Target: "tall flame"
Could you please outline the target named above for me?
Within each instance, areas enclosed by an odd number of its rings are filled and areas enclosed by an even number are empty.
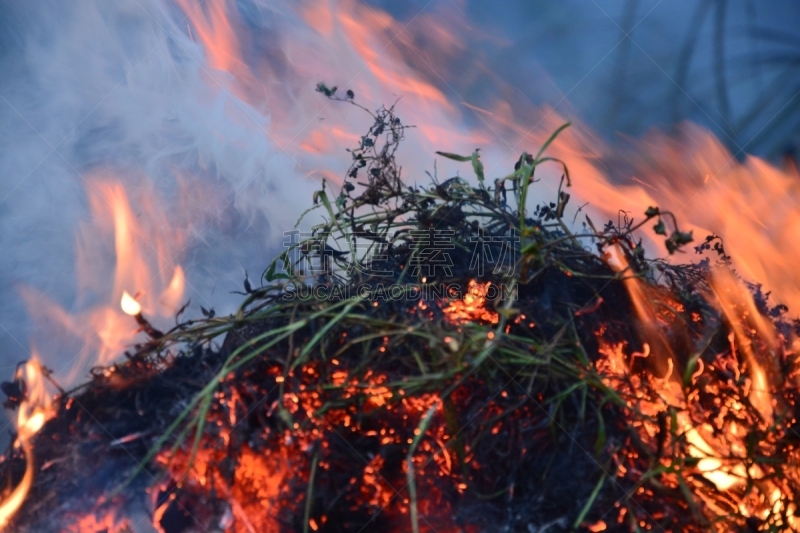
[[[793,510],[778,509],[782,504],[782,487],[766,478],[762,469],[756,464],[746,466],[746,462],[735,458],[746,456],[748,429],[734,423],[730,424],[725,435],[721,435],[708,423],[697,424],[689,417],[690,396],[686,397],[680,382],[680,372],[673,372],[675,357],[666,342],[659,338],[658,313],[653,295],[647,293],[653,289],[634,276],[628,275],[624,281],[640,324],[638,332],[646,348],[644,356],[662,361],[666,359],[669,372],[664,376],[641,377],[659,385],[661,399],[645,406],[653,412],[663,413],[670,408],[675,408],[679,427],[690,455],[698,460],[696,470],[721,491],[728,491],[745,485],[751,479],[763,485],[769,501],[758,503],[741,501],[739,511],[744,516],[767,515],[772,507],[776,512],[788,511],[787,524],[793,532],[800,526],[792,515]],[[778,406],[773,394],[770,376],[777,371],[780,350],[784,340],[778,336],[772,323],[760,313],[751,294],[729,271],[720,268],[714,271],[710,283],[712,293],[707,297],[724,315],[732,330],[729,336],[732,363],[737,374],[741,365],[748,371],[749,385],[745,390],[747,399],[758,412],[765,427],[772,425],[778,407],[785,411],[784,406]],[[618,373],[627,374],[631,370],[624,360],[622,351],[605,349],[604,354],[610,359]],[[609,265],[620,273],[627,272],[628,264],[618,249],[613,249],[608,258]],[[742,407],[735,402],[723,408],[736,410]],[[651,354],[651,345],[662,346]],[[711,507],[717,504],[713,501],[705,501]]]
[[[775,366],[777,362],[778,339],[774,327],[758,310],[752,297],[742,284],[726,271],[717,271],[712,280],[712,289],[719,305],[726,317],[734,332],[733,338],[730,338],[733,350],[737,351],[748,366],[753,385],[749,397],[751,403],[755,406],[766,421],[771,421],[773,417],[773,399],[770,390],[767,369]],[[766,357],[758,357],[752,348],[754,337],[767,344]]]
[[[46,390],[42,368],[35,355],[31,360],[20,366],[17,371],[15,379],[24,389],[24,398],[18,408],[18,413],[16,422],[17,434],[16,446],[22,449],[26,460],[26,467],[24,475],[20,482],[3,501],[0,505],[0,528],[4,528],[21,506],[33,483],[35,467],[32,443],[33,438],[54,413],[50,396]]]
[[[60,382],[68,384],[82,378],[90,366],[107,364],[120,355],[136,334],[138,326],[121,312],[133,315],[144,313],[151,319],[159,320],[171,316],[181,304],[185,288],[185,277],[182,267],[173,262],[183,246],[182,234],[167,214],[153,191],[139,191],[133,203],[121,183],[111,180],[89,182],[88,193],[92,219],[82,225],[78,240],[77,261],[79,300],[107,295],[104,304],[86,306],[85,310],[70,313],[45,295],[29,287],[20,288],[30,313],[39,324],[48,331],[48,336],[58,340],[45,355],[59,358],[48,365],[55,368]],[[113,242],[113,263],[109,260],[108,247]],[[75,350],[63,353],[62,344]],[[109,272],[113,272],[113,282],[109,283]],[[135,300],[130,293],[137,293]]]
[[[656,412],[662,412],[670,406],[682,406],[687,401],[677,380],[680,373],[673,371],[677,359],[662,333],[657,310],[654,304],[654,296],[649,287],[630,270],[628,263],[618,247],[614,247],[607,253],[607,261],[610,266],[624,277],[623,281],[635,310],[638,319],[636,323],[639,336],[645,347],[644,357],[651,361],[659,375],[653,378],[664,382],[660,388],[663,401],[649,407]],[[726,490],[743,481],[744,476],[732,475],[719,458],[723,455],[704,439],[698,428],[694,427],[685,411],[680,411],[678,415],[678,420],[689,446],[689,453],[699,460],[697,468],[708,479],[716,484],[719,489]],[[629,365],[622,361],[617,361],[616,368],[629,369]],[[624,355],[617,352],[616,357]]]
[[[185,11],[194,29],[196,36],[206,51],[206,58],[210,67],[217,70],[226,71],[232,74],[241,73],[246,64],[240,57],[238,40],[229,18],[226,0],[211,0],[203,4],[192,3],[188,0],[177,0],[178,5]]]

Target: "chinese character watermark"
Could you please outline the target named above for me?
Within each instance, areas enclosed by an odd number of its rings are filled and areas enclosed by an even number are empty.
[[[283,264],[284,273],[289,267],[295,274],[318,278],[319,282],[306,288],[292,285],[293,297],[312,297],[316,299],[339,299],[359,296],[382,300],[447,299],[462,298],[460,286],[450,283],[444,291],[441,284],[425,284],[426,280],[452,279],[456,266],[454,258],[456,247],[456,234],[454,230],[430,228],[406,231],[395,236],[406,243],[411,252],[401,269],[408,273],[407,282],[386,285],[379,282],[380,278],[396,278],[397,271],[391,269],[392,262],[387,250],[389,242],[370,232],[353,232],[335,244],[342,245],[340,249],[333,249],[325,239],[311,233],[297,230],[285,232],[286,259]],[[495,276],[512,276],[518,263],[520,238],[514,229],[509,229],[505,235],[489,234],[481,228],[477,235],[470,239],[470,250],[459,249],[469,254],[468,274],[475,278],[481,278],[490,273]],[[336,271],[354,281],[356,274],[372,280],[372,284],[346,288],[340,283],[325,283],[325,277]],[[513,296],[500,284],[495,287],[502,298]],[[415,280],[422,280],[422,284],[414,284]],[[466,264],[466,257],[462,254],[461,258]]]

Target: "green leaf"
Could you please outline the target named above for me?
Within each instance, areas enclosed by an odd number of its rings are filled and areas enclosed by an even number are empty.
[[[524,246],[520,253],[524,256],[531,255],[536,255],[540,252],[541,246],[539,242],[534,241]]]
[[[702,458],[696,457],[685,457],[684,456],[683,461],[685,465],[686,466],[690,468],[697,466]]]
[[[557,158],[551,157],[543,157],[535,161],[537,165],[546,162],[554,162],[559,164],[562,168],[566,182],[568,187],[571,187],[571,182],[569,170],[566,164],[563,160]]]
[[[542,146],[534,159],[534,166],[545,151],[561,132],[570,126],[572,122],[567,122],[558,128],[547,140]]]
[[[328,88],[324,82],[319,82],[316,87],[317,92],[321,92],[324,94],[328,97],[331,97],[335,93],[337,88],[335,86],[331,88]]]
[[[585,518],[588,514],[598,496],[606,478],[605,474],[600,477],[600,478],[578,516],[573,525],[573,530],[577,530],[582,524]]]
[[[319,92],[321,92],[326,93],[328,90],[326,84],[323,82],[318,82],[316,86],[316,90]]]
[[[678,250],[682,245],[687,244],[693,241],[693,237],[692,232],[683,232],[675,230],[672,234],[665,242],[668,252],[671,254]]]
[[[654,207],[650,207],[649,206],[645,212],[645,216],[649,218],[651,218],[659,215],[660,211],[658,207]]]
[[[604,419],[602,413],[599,408],[597,412],[597,417],[598,427],[597,434],[595,442],[595,455],[599,457],[606,443],[606,429]]]
[[[336,215],[328,198],[326,193],[323,191],[317,191],[315,194],[315,203],[320,199],[332,220],[336,219]]]
[[[664,220],[659,220],[657,224],[653,227],[654,232],[657,234],[662,235],[666,235],[666,227],[663,221]]]
[[[473,169],[478,179],[480,184],[483,185],[485,179],[484,172],[484,168],[482,163],[480,160],[480,156],[477,149],[472,154],[471,158]]]
[[[268,283],[277,279],[275,271],[276,271],[277,263],[278,258],[275,258],[270,264],[264,276],[264,277]]]
[[[457,161],[462,162],[471,161],[473,156],[463,156],[451,153],[437,151],[436,154]]]
[[[521,181],[520,192],[518,201],[519,219],[519,227],[523,232],[525,228],[525,210],[528,188],[535,169],[535,163],[531,165],[527,165],[525,162],[527,159],[527,153],[523,153],[520,159],[521,164],[518,171]]]
[[[281,420],[285,423],[287,427],[292,428],[294,423],[291,415],[287,409],[286,409],[282,404],[278,406],[278,413]]]
[[[685,232],[675,231],[673,235],[675,242],[679,245],[687,244],[693,241],[693,237],[692,232]]]
[[[290,279],[289,275],[282,273],[276,273],[277,263],[283,256],[277,256],[270,264],[267,270],[264,275],[264,279],[268,282],[274,281],[278,279]],[[284,264],[288,262],[284,260]]]

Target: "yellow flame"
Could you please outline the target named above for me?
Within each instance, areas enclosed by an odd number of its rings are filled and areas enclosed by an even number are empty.
[[[22,449],[26,458],[26,469],[22,480],[0,505],[0,528],[4,528],[19,509],[24,501],[33,483],[35,468],[31,440],[53,414],[51,399],[46,390],[42,368],[35,357],[18,369],[16,379],[25,381],[25,398],[20,405],[17,420],[17,443]]]
[[[123,291],[120,305],[123,311],[127,314],[133,316],[137,315],[141,313],[141,306],[127,291]]]
[[[702,473],[704,477],[715,484],[719,490],[727,490],[743,482],[746,478],[746,473],[744,468],[740,463],[731,468],[724,465],[722,460],[715,456],[715,452],[709,444],[705,441],[696,428],[687,423],[684,435],[689,446],[688,450],[691,456],[698,459],[697,470]],[[680,413],[683,419],[688,420],[684,413]]]
[[[26,470],[23,478],[19,485],[15,488],[7,499],[0,506],[0,528],[4,528],[22,504],[33,482],[34,468],[32,451],[28,445],[22,446],[26,456]]]
[[[771,323],[760,314],[752,297],[744,286],[726,271],[718,271],[713,276],[711,285],[719,306],[733,328],[733,334],[730,338],[733,349],[739,352],[749,368],[749,373],[753,384],[748,398],[767,422],[773,419],[773,400],[766,371],[774,362],[774,352],[769,354],[773,360],[762,358],[758,360],[752,349],[752,335],[755,334],[768,344],[770,350],[774,350],[777,340],[777,335]]]
[[[662,372],[665,365],[668,369],[658,381],[663,382],[660,390],[664,404],[653,406],[657,411],[666,410],[668,405],[684,405],[686,400],[682,388],[672,380],[674,353],[658,327],[657,313],[652,300],[647,293],[647,288],[641,280],[628,271],[629,264],[617,246],[609,250],[606,261],[617,272],[626,275],[623,282],[633,303],[638,320],[637,331],[645,346],[645,356],[649,356],[651,349],[655,354],[656,368]],[[720,454],[701,434],[684,411],[678,414],[691,457],[698,459],[697,470],[721,490],[728,490],[747,479],[746,472],[741,463],[731,466],[726,464],[719,458]],[[768,390],[765,377],[759,366],[752,364],[751,368],[752,376],[755,384],[750,395],[751,400],[765,416],[767,408],[759,395]],[[768,414],[771,416],[771,405]],[[767,399],[766,405],[770,405]]]

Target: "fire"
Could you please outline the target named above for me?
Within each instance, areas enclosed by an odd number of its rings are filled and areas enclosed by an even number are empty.
[[[689,445],[689,451],[691,455],[699,460],[696,468],[700,472],[719,489],[724,491],[746,481],[746,473],[742,465],[736,465],[732,468],[726,467],[722,460],[718,458],[719,452],[715,451],[709,443],[704,440],[699,431],[693,428],[685,416],[681,418],[684,423],[685,437]]]
[[[15,380],[22,385],[23,398],[19,406],[16,423],[17,435],[15,446],[22,449],[26,460],[26,467],[24,475],[20,483],[4,499],[0,507],[0,528],[5,527],[24,501],[33,482],[35,468],[33,452],[32,439],[44,425],[47,420],[54,415],[51,398],[46,389],[42,368],[35,356],[31,360],[19,367],[15,376]]]
[[[182,9],[186,12],[191,22],[197,37],[205,49],[209,66],[215,69],[229,72],[234,74],[246,64],[239,58],[240,54],[238,40],[229,19],[228,11],[225,0],[214,0],[207,2],[203,5],[191,5],[188,0],[177,0]]]
[[[91,222],[82,224],[78,240],[77,258],[78,288],[81,294],[108,294],[107,305],[93,305],[76,313],[68,312],[45,295],[25,286],[20,290],[36,322],[48,332],[47,337],[56,341],[50,356],[58,356],[57,364],[63,369],[70,369],[66,376],[56,376],[60,384],[69,385],[82,378],[90,366],[107,365],[121,354],[137,333],[137,324],[150,336],[160,335],[141,314],[158,319],[169,317],[179,306],[183,297],[185,282],[183,269],[173,261],[183,245],[181,232],[171,228],[175,227],[152,191],[142,191],[132,203],[127,192],[119,181],[91,181],[87,190],[92,216]],[[45,393],[43,369],[35,358],[23,367],[17,378],[26,384],[26,397],[19,407],[17,444],[26,456],[26,470],[22,481],[4,500],[0,509],[0,526],[5,525],[23,503],[33,481],[34,469],[32,438],[53,414],[50,397]],[[76,527],[78,531],[99,531],[93,516],[87,516]],[[108,243],[113,243],[115,262],[113,269],[104,260]],[[74,352],[61,346],[61,339],[67,339],[66,346],[75,346]],[[103,517],[103,524],[114,522],[113,517]],[[136,317],[135,323],[120,313],[120,306],[122,313]],[[113,272],[113,283],[109,282],[109,272]],[[129,290],[136,291],[137,297],[130,296]],[[143,212],[136,213],[134,205]]]
[[[141,306],[127,291],[123,291],[123,294],[121,300],[121,307],[123,311],[127,314],[131,316],[139,315],[141,312]]]
[[[436,531],[474,531],[470,528],[452,529],[447,527],[449,501],[440,493],[436,483],[441,477],[461,479],[457,461],[462,460],[465,467],[471,462],[468,446],[465,457],[458,457],[446,444],[452,436],[443,418],[442,402],[435,393],[408,397],[403,390],[389,389],[389,376],[369,371],[360,376],[336,369],[336,365],[311,363],[297,368],[284,377],[282,368],[274,366],[264,370],[266,376],[284,388],[271,405],[269,400],[256,410],[271,413],[283,408],[287,427],[276,426],[263,433],[265,441],[255,450],[248,444],[230,446],[239,416],[253,416],[252,408],[242,403],[238,391],[252,392],[233,379],[228,380],[213,401],[221,407],[210,412],[208,424],[212,429],[201,438],[194,461],[190,464],[192,442],[186,442],[173,456],[167,448],[156,460],[168,470],[171,480],[161,490],[178,485],[169,501],[164,501],[155,512],[154,523],[157,528],[166,508],[173,503],[191,508],[191,501],[207,501],[210,491],[222,499],[226,507],[218,527],[231,533],[280,530],[281,519],[292,513],[302,513],[305,489],[298,493],[298,481],[306,483],[316,474],[315,490],[319,490],[345,468],[360,472],[359,477],[350,477],[335,489],[354,504],[353,514],[367,517],[377,512],[392,516],[398,525],[388,531],[407,531],[409,500],[403,490],[407,466],[400,471],[395,464],[387,463],[381,453],[364,457],[360,454],[341,456],[327,439],[335,434],[349,442],[373,441],[388,449],[408,449],[419,432],[417,426],[427,412],[437,412],[436,424],[429,428],[412,458],[414,470],[427,473],[417,481],[431,499],[420,497],[420,511],[436,525]],[[321,528],[331,518],[320,508],[307,518],[310,529]],[[352,402],[321,410],[333,399],[364,399],[363,408]],[[227,474],[221,469],[233,456],[236,471]],[[486,417],[502,411],[493,405]],[[319,387],[329,379],[335,388]]]
[[[76,523],[71,526],[67,533],[124,533],[133,529],[128,520],[124,520],[121,524],[111,513],[98,517],[93,514],[89,514],[83,517]]]
[[[183,494],[203,493],[212,488],[220,493],[229,506],[219,526],[229,533],[249,533],[255,531],[275,531],[279,529],[279,523],[276,517],[278,500],[289,476],[286,463],[291,459],[284,454],[264,454],[255,452],[245,445],[238,452],[238,465],[232,480],[227,480],[224,474],[212,465],[218,465],[228,453],[227,447],[214,446],[212,440],[205,440],[190,469],[188,461],[191,453],[184,449],[174,456],[164,454],[157,459],[168,469],[173,479],[181,481]],[[160,522],[169,505],[181,505],[181,494],[175,493],[155,510],[153,524],[161,531]]]
[[[449,54],[463,48],[457,12],[451,20],[422,14],[407,28],[384,11],[352,1],[300,4],[288,10],[302,21],[279,38],[285,61],[277,65],[247,56],[245,50],[258,36],[242,22],[231,0],[178,1],[189,20],[189,35],[203,47],[209,68],[230,74],[234,91],[251,107],[268,110],[270,122],[258,125],[304,168],[314,169],[307,176],[341,176],[341,169],[329,159],[351,145],[358,117],[337,112],[336,120],[316,120],[332,110],[328,104],[321,110],[318,95],[293,89],[312,86],[320,80],[351,84],[339,89],[353,89],[359,102],[372,106],[402,98],[403,114],[421,135],[409,139],[409,153],[431,153],[431,148],[465,154],[480,145],[487,174],[512,165],[522,150],[541,145],[565,119],[551,108],[526,114],[529,103],[500,98],[483,109],[472,102],[455,102],[438,86]],[[680,138],[652,132],[641,141],[632,141],[629,150],[610,147],[578,122],[551,145],[549,154],[564,161],[579,182],[572,205],[591,201],[582,211],[616,220],[619,209],[638,214],[653,204],[672,211],[698,236],[714,233],[722,235],[737,267],[747,279],[764,281],[777,300],[800,309],[800,287],[794,267],[800,260],[800,252],[792,241],[800,230],[800,212],[795,208],[800,186],[796,169],[779,169],[753,156],[740,163],[712,134],[689,124],[682,125]],[[549,180],[550,168],[536,169],[544,187],[554,188],[558,175]],[[651,255],[664,255],[663,245],[644,234]],[[409,161],[407,175],[420,175],[431,166]],[[435,44],[422,58],[416,44],[422,37]],[[479,129],[465,126],[465,117],[482,125]],[[271,211],[278,213],[285,206],[271,205]],[[273,104],[292,100],[293,107]],[[497,95],[511,93],[498,86]],[[503,146],[497,147],[496,137],[504,139]],[[286,218],[294,219],[295,212],[286,212]]]
[[[772,421],[774,408],[766,369],[777,364],[778,339],[774,328],[761,314],[756,307],[752,297],[742,285],[728,271],[718,271],[712,281],[712,289],[719,305],[734,330],[733,338],[729,338],[732,351],[737,352],[748,367],[753,384],[749,399],[759,411],[765,421]],[[768,357],[760,357],[753,348],[754,343],[765,343],[765,349],[758,351]]]
[[[97,365],[107,365],[122,353],[137,335],[137,325],[120,312],[134,316],[145,314],[149,319],[162,320],[168,318],[180,307],[185,290],[185,277],[182,267],[174,262],[184,245],[183,235],[153,190],[145,188],[131,195],[121,183],[113,180],[92,180],[87,189],[92,219],[81,224],[77,242],[78,301],[75,306],[78,312],[69,312],[44,294],[28,286],[20,289],[30,313],[38,325],[49,333],[47,337],[59,341],[43,350],[43,355],[55,369],[61,385],[70,385],[83,378],[88,368]],[[96,305],[97,296],[106,296],[108,303]],[[109,246],[113,249],[113,262],[109,261]],[[87,299],[92,305],[82,305]]]
[[[580,184],[575,194],[591,201],[587,211],[616,220],[618,208],[639,214],[652,204],[673,210],[695,235],[722,234],[737,267],[751,280],[764,280],[780,301],[800,307],[800,291],[794,267],[800,260],[800,252],[792,242],[800,230],[800,219],[793,201],[800,193],[800,181],[790,170],[785,172],[753,157],[740,165],[712,135],[688,125],[683,141],[655,135],[637,144],[634,151],[621,157],[583,127],[571,128],[550,147],[549,154],[564,161]],[[513,102],[499,101],[489,110],[465,102],[460,110],[437,87],[407,65],[400,50],[404,45],[413,50],[413,37],[384,12],[348,2],[338,5],[332,2],[305,6],[299,10],[308,27],[299,30],[282,45],[288,56],[308,58],[293,68],[303,81],[353,79],[351,89],[368,104],[394,100],[386,95],[402,94],[411,123],[417,125],[426,145],[465,154],[476,146],[487,146],[491,140],[462,126],[458,112],[472,111],[496,133],[514,141],[508,153],[487,150],[483,157],[488,171],[509,165],[521,150],[540,145],[563,120],[550,110],[533,120],[513,108]],[[696,401],[682,390],[680,360],[689,354],[674,353],[665,333],[671,329],[682,335],[681,326],[664,317],[664,306],[653,302],[667,297],[633,278],[624,281],[638,316],[637,331],[643,346],[638,353],[623,345],[601,345],[601,364],[615,378],[658,383],[659,398],[639,398],[636,407],[654,416],[678,409],[677,425],[690,455],[697,460],[696,471],[722,491],[741,490],[748,477],[759,478],[758,468],[746,470],[736,458],[742,456],[744,428],[727,426],[725,438],[720,438],[716,427],[694,424],[687,411]],[[775,335],[759,321],[751,297],[717,279],[710,297],[734,325],[729,365],[750,380],[745,400],[755,405],[766,425],[774,418],[776,409],[770,391],[770,366],[752,348],[754,328],[769,346],[776,347]],[[241,86],[248,86],[250,73],[239,66],[246,64],[224,0],[219,0],[189,16],[211,67],[234,74]],[[329,120],[305,128],[294,155],[313,158],[312,166],[351,143],[351,134],[337,121]],[[489,284],[472,280],[463,299],[451,302],[443,312],[454,323],[477,321],[497,323],[498,315],[486,307]],[[285,141],[305,122],[283,109],[273,109],[274,126],[269,133]],[[459,46],[458,37],[444,25],[426,19],[426,30],[446,48]],[[264,82],[266,98],[270,99],[276,80],[273,72],[262,70],[253,73]],[[301,413],[302,394],[285,398],[285,409]],[[652,256],[665,254],[659,243],[644,236]],[[652,427],[641,427],[642,433],[652,436],[658,431]],[[548,168],[537,174],[548,187]],[[693,373],[693,379],[711,370],[700,367]],[[741,502],[751,514],[759,506]],[[634,363],[646,367],[646,371],[633,372]],[[724,405],[725,410],[737,410],[741,405]],[[341,75],[340,69],[359,76]],[[181,1],[188,14],[192,7]],[[622,175],[609,169],[625,169]],[[423,153],[428,148],[411,147]]]
[[[473,279],[469,281],[466,293],[462,299],[454,300],[443,310],[446,316],[454,323],[460,323],[477,321],[481,321],[496,324],[499,320],[499,315],[494,311],[486,309],[487,297],[490,290],[491,282],[480,283]]]
[[[618,272],[627,275],[624,282],[638,318],[637,331],[645,345],[645,353],[632,355],[630,364],[626,360],[624,345],[604,346],[601,339],[601,353],[604,357],[598,364],[608,383],[619,388],[622,375],[636,389],[638,383],[649,382],[660,396],[645,398],[637,394],[636,404],[629,401],[629,405],[652,415],[673,411],[690,456],[697,459],[696,470],[720,491],[738,495],[740,515],[766,518],[771,512],[787,514],[788,527],[797,532],[799,524],[793,516],[794,509],[784,509],[783,487],[776,481],[771,481],[757,464],[752,464],[746,459],[749,434],[754,428],[769,428],[778,416],[784,417],[788,409],[775,401],[771,376],[777,374],[777,368],[784,340],[778,336],[772,323],[760,313],[750,292],[725,268],[715,268],[709,283],[711,291],[706,297],[725,317],[732,330],[728,338],[730,344],[729,353],[712,363],[717,368],[730,369],[738,380],[746,373],[748,379],[744,389],[746,400],[759,412],[749,429],[737,422],[723,423],[725,412],[745,412],[741,401],[734,399],[722,404],[715,421],[711,412],[697,413],[712,420],[699,424],[691,416],[692,411],[701,408],[694,393],[686,394],[686,388],[680,384],[682,371],[674,368],[676,357],[663,337],[664,316],[659,309],[663,304],[656,288],[646,285],[629,270],[627,262],[617,247],[607,254],[607,262]],[[666,374],[653,373],[653,368],[633,374],[631,366],[636,355],[656,360],[656,368],[668,367]],[[715,496],[696,489],[699,497],[712,509],[721,510]],[[637,430],[646,440],[659,432],[645,421]],[[700,365],[691,377],[693,383],[707,369]],[[754,496],[747,483],[755,483],[761,496]],[[677,325],[666,323],[673,334],[681,331]],[[709,381],[707,392],[714,394],[716,385]]]
[[[608,148],[584,130],[573,128],[551,145],[551,155],[564,160],[574,176],[579,177],[581,194],[594,200],[589,208],[614,218],[618,207],[639,213],[652,204],[671,208],[699,234],[721,233],[738,269],[749,279],[766,281],[780,300],[800,308],[800,291],[796,272],[800,251],[793,243],[800,231],[800,215],[793,200],[800,194],[800,181],[792,171],[783,171],[753,157],[740,165],[711,135],[689,127],[686,143],[654,136],[641,143],[622,167],[633,169],[626,185],[604,172]],[[128,191],[115,180],[92,181],[88,191],[93,223],[83,225],[78,241],[79,291],[101,296],[103,305],[79,306],[85,310],[74,315],[32,288],[22,290],[32,314],[79,341],[87,357],[64,382],[74,381],[87,366],[109,364],[133,339],[137,329],[121,313],[166,319],[179,307],[185,291],[185,274],[175,261],[184,239],[172,223],[153,193],[147,190],[132,202]],[[403,94],[412,123],[417,125],[424,141],[413,149],[430,154],[429,148],[459,152],[489,143],[489,138],[460,126],[459,111],[473,110],[483,119],[512,133],[521,148],[539,145],[561,121],[554,113],[531,133],[528,122],[516,117],[508,102],[498,102],[492,111],[465,104],[460,110],[438,89],[403,62],[393,38],[409,39],[388,14],[347,2],[339,10],[327,2],[300,10],[308,26],[301,35],[283,44],[287,56],[309,58],[296,68],[301,76],[342,76],[336,69],[357,72],[352,88],[369,103],[391,100],[390,95]],[[661,386],[659,398],[638,398],[637,407],[655,416],[678,408],[677,421],[690,453],[697,460],[696,471],[722,491],[739,491],[749,477],[761,481],[757,467],[747,469],[737,460],[745,443],[744,428],[728,426],[722,439],[711,425],[694,425],[686,411],[693,401],[681,388],[678,361],[664,335],[664,324],[673,327],[653,302],[660,297],[633,277],[624,280],[637,314],[642,351],[631,353],[624,344],[600,344],[608,379],[651,380]],[[756,407],[765,425],[771,423],[783,408],[773,400],[771,379],[780,341],[774,329],[759,313],[750,295],[735,281],[722,275],[712,281],[712,299],[731,324],[730,367],[750,381],[746,400]],[[231,0],[212,0],[198,6],[187,0],[177,0],[189,18],[191,35],[203,46],[209,67],[232,75],[234,94],[254,105],[259,103],[254,79],[264,78],[263,93],[268,101],[283,82],[271,72],[253,72],[244,58]],[[338,152],[352,140],[352,134],[333,120],[313,126],[273,104],[274,121],[269,130],[295,156],[317,158]],[[49,400],[35,392],[22,403],[17,421],[18,444],[26,454],[27,468],[23,479],[0,507],[0,524],[5,524],[22,503],[34,477],[31,440],[51,415]],[[252,450],[244,449],[241,468],[234,473],[239,484],[251,484],[258,497],[253,509],[265,508],[279,495],[286,466],[273,464]],[[443,311],[453,323],[480,321],[496,325],[499,315],[486,307],[490,284],[471,280],[463,299],[453,301]],[[297,419],[310,420],[321,403],[314,388],[289,390],[276,404]],[[339,412],[315,422],[300,441],[292,444],[293,459],[298,460],[321,430],[355,428],[355,414]],[[346,374],[341,377],[344,395],[366,394],[365,404],[372,409],[386,408],[394,394],[381,376],[372,376],[369,389],[359,391]],[[377,505],[394,495],[376,477],[382,466],[376,459],[365,466],[366,497]],[[214,479],[215,490],[231,490],[217,473],[205,471],[202,454],[187,483],[204,486]],[[112,287],[107,287],[101,242],[113,239],[116,264]],[[231,510],[236,531],[252,530],[251,511],[243,503]],[[38,391],[42,368],[27,363],[24,374],[31,391]],[[397,409],[418,416],[435,402],[435,397],[421,407],[406,399]],[[453,32],[429,22],[432,32],[454,47],[458,44]],[[765,480],[770,496],[767,506],[776,506],[782,489]],[[649,371],[634,376],[633,360],[643,359]],[[742,500],[743,512],[757,514],[765,508]],[[442,453],[442,473],[451,474],[450,456]],[[649,438],[657,432],[651,426],[636,428]],[[389,442],[403,444],[398,435],[380,435]],[[720,408],[736,410],[742,406],[731,403]],[[508,163],[495,152],[496,165]],[[598,522],[594,530],[605,530],[606,522]],[[312,518],[314,531],[323,518]],[[628,267],[617,258],[620,272]],[[321,53],[307,53],[315,45]],[[435,449],[433,439],[423,444]],[[173,473],[182,480],[184,471]]]
[[[563,160],[576,180],[576,204],[590,203],[584,210],[594,219],[618,221],[620,209],[637,219],[651,205],[674,211],[684,229],[701,238],[714,233],[723,238],[726,252],[744,279],[765,284],[765,289],[772,292],[772,303],[785,303],[794,314],[800,313],[800,282],[795,266],[800,260],[800,249],[793,240],[800,231],[800,212],[797,208],[797,200],[800,196],[800,176],[794,167],[781,169],[755,156],[748,156],[741,164],[711,133],[691,124],[683,124],[679,139],[655,131],[639,141],[632,140],[628,151],[610,147],[584,126],[568,128],[549,148],[549,153]],[[495,124],[519,136],[524,142],[521,146],[538,146],[565,120],[556,113],[548,112],[534,131],[497,111],[485,115]],[[667,255],[663,244],[651,232],[643,231],[641,235],[651,257]],[[557,180],[546,176],[552,171],[542,168],[542,186],[553,188]],[[690,248],[687,254],[676,254],[672,260],[686,262],[693,258]]]

